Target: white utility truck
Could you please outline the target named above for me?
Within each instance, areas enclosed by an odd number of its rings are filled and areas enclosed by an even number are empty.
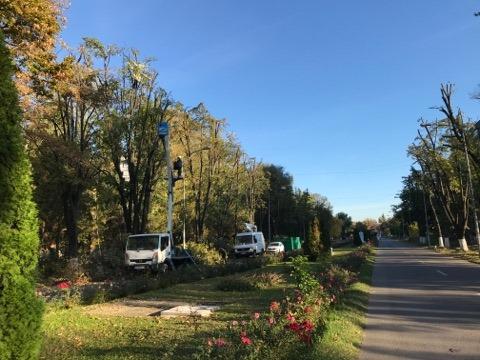
[[[176,181],[183,179],[182,171],[183,165],[180,157],[172,163],[170,158],[169,135],[169,128],[167,122],[161,122],[158,126],[158,134],[161,139],[165,149],[165,158],[167,165],[167,189],[168,193],[167,202],[167,231],[160,233],[137,234],[129,236],[127,242],[125,250],[125,265],[130,269],[150,269],[154,271],[164,271],[169,267],[173,269],[180,264],[189,262],[195,264],[192,257],[185,249],[175,248],[172,237],[173,223],[173,188]]]
[[[246,256],[254,256],[262,254],[265,252],[265,240],[262,232],[258,232],[256,226],[252,224],[245,224],[247,231],[236,234],[234,249],[234,253],[235,257]]]
[[[125,264],[128,268],[132,268],[136,270],[143,269],[150,269],[154,271],[161,271],[166,269],[166,260],[169,258],[171,250],[171,245],[170,238],[168,233],[154,233],[150,234],[140,234],[128,236],[125,253]]]

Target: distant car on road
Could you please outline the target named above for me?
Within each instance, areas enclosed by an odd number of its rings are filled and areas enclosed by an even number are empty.
[[[269,244],[267,248],[267,252],[272,253],[283,253],[285,250],[284,244],[281,242],[273,242]]]

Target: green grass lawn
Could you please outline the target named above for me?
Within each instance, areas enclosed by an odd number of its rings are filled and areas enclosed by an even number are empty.
[[[285,282],[259,289],[241,292],[217,290],[217,284],[225,278],[213,278],[187,284],[181,284],[168,288],[137,295],[134,298],[145,299],[174,300],[196,303],[221,302],[222,308],[209,319],[168,319],[155,317],[147,318],[138,318],[94,316],[87,313],[88,307],[76,306],[70,309],[63,309],[52,306],[48,308],[44,317],[44,341],[41,359],[150,359],[191,358],[191,354],[201,345],[212,331],[223,329],[228,321],[248,317],[255,311],[265,311],[272,300],[282,298],[287,290],[294,287],[288,275],[289,269],[288,264],[277,264],[238,275],[242,277],[263,272],[275,272],[283,275]],[[360,324],[366,304],[368,287],[366,283],[371,273],[364,269],[364,279],[350,289],[343,303],[330,312],[324,344],[320,347],[331,350],[325,352],[319,351],[320,358],[331,359],[354,359],[355,351],[349,348],[355,348],[361,339]],[[336,252],[335,257],[348,253],[351,249],[343,249]],[[311,263],[312,270],[316,270],[325,265],[320,263]],[[341,353],[341,357],[334,356]],[[348,336],[343,335],[344,330]],[[339,344],[342,348],[337,350]]]
[[[374,262],[374,256],[370,256],[367,263],[362,266],[358,281],[349,288],[340,303],[336,306],[332,308],[328,315],[326,323],[326,329],[322,341],[317,344],[315,351],[314,358],[325,360],[348,360],[357,359],[363,338],[363,331],[365,315],[367,308]]]

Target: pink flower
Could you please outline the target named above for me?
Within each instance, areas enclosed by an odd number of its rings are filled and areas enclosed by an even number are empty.
[[[271,326],[275,324],[275,319],[273,317],[269,317],[267,320],[269,325]]]
[[[260,317],[260,313],[256,312],[253,314],[253,318],[256,320],[258,320]]]
[[[280,304],[278,302],[274,301],[272,301],[270,305],[270,310],[271,312],[275,312],[279,311],[280,307]]]
[[[239,321],[233,320],[232,322],[232,326],[238,326],[239,323],[237,322]]]
[[[241,335],[241,342],[245,345],[247,346],[252,344],[252,340],[245,334],[246,335]]]
[[[312,310],[313,309],[309,306],[307,306],[304,308],[304,312],[307,314],[311,312]]]
[[[222,338],[218,338],[217,340],[216,338],[214,342],[215,346],[220,347],[224,347],[226,345],[226,341]]]
[[[306,320],[302,322],[302,328],[307,332],[312,332],[314,328],[314,324],[309,320]]]
[[[207,345],[210,347],[212,347],[214,345],[214,341],[213,343],[212,339],[209,338],[207,341]]]
[[[286,317],[287,319],[290,323],[295,322],[295,317],[290,313],[288,313]]]

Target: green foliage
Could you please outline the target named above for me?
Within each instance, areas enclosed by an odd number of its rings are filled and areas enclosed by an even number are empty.
[[[354,225],[354,230],[353,228],[354,234],[354,241],[355,245],[362,245],[362,243],[361,239],[359,235],[360,232],[363,232],[364,236],[364,241],[367,241],[369,237],[369,232],[367,226],[362,222],[356,222]]]
[[[412,222],[414,223],[409,224],[408,228],[408,232],[409,240],[412,241],[418,241],[420,233],[419,226],[417,222]]]
[[[273,272],[261,272],[263,273],[258,273],[248,276],[240,276],[228,277],[221,280],[217,285],[217,289],[223,291],[251,291],[255,289],[268,288],[284,283],[285,281],[284,277],[281,274]]]
[[[323,249],[323,244],[321,240],[321,236],[320,227],[319,221],[317,217],[314,217],[313,221],[312,221],[307,239],[305,246],[306,253],[308,254],[312,261],[315,261],[320,255]]]
[[[342,223],[342,228],[341,235],[344,236],[345,236],[352,231],[352,225],[353,225],[351,217],[347,214],[343,212],[339,212],[338,214],[337,212],[336,218],[339,219]]]
[[[215,265],[224,263],[224,260],[219,251],[207,244],[203,243],[189,242],[187,245],[187,249],[191,254],[197,263],[204,265]]]
[[[34,289],[38,250],[38,232],[37,213],[32,197],[30,165],[23,148],[24,144],[21,132],[21,114],[18,105],[18,97],[12,79],[12,67],[4,42],[3,36],[0,32],[0,205],[0,360],[35,359],[38,354],[40,342],[39,334],[42,310],[42,303],[36,299]]]
[[[296,283],[296,287],[297,287],[303,295],[308,295],[312,294],[319,289],[319,283],[316,279],[308,270],[308,258],[304,256],[298,256],[292,259],[292,268],[291,275]]]

